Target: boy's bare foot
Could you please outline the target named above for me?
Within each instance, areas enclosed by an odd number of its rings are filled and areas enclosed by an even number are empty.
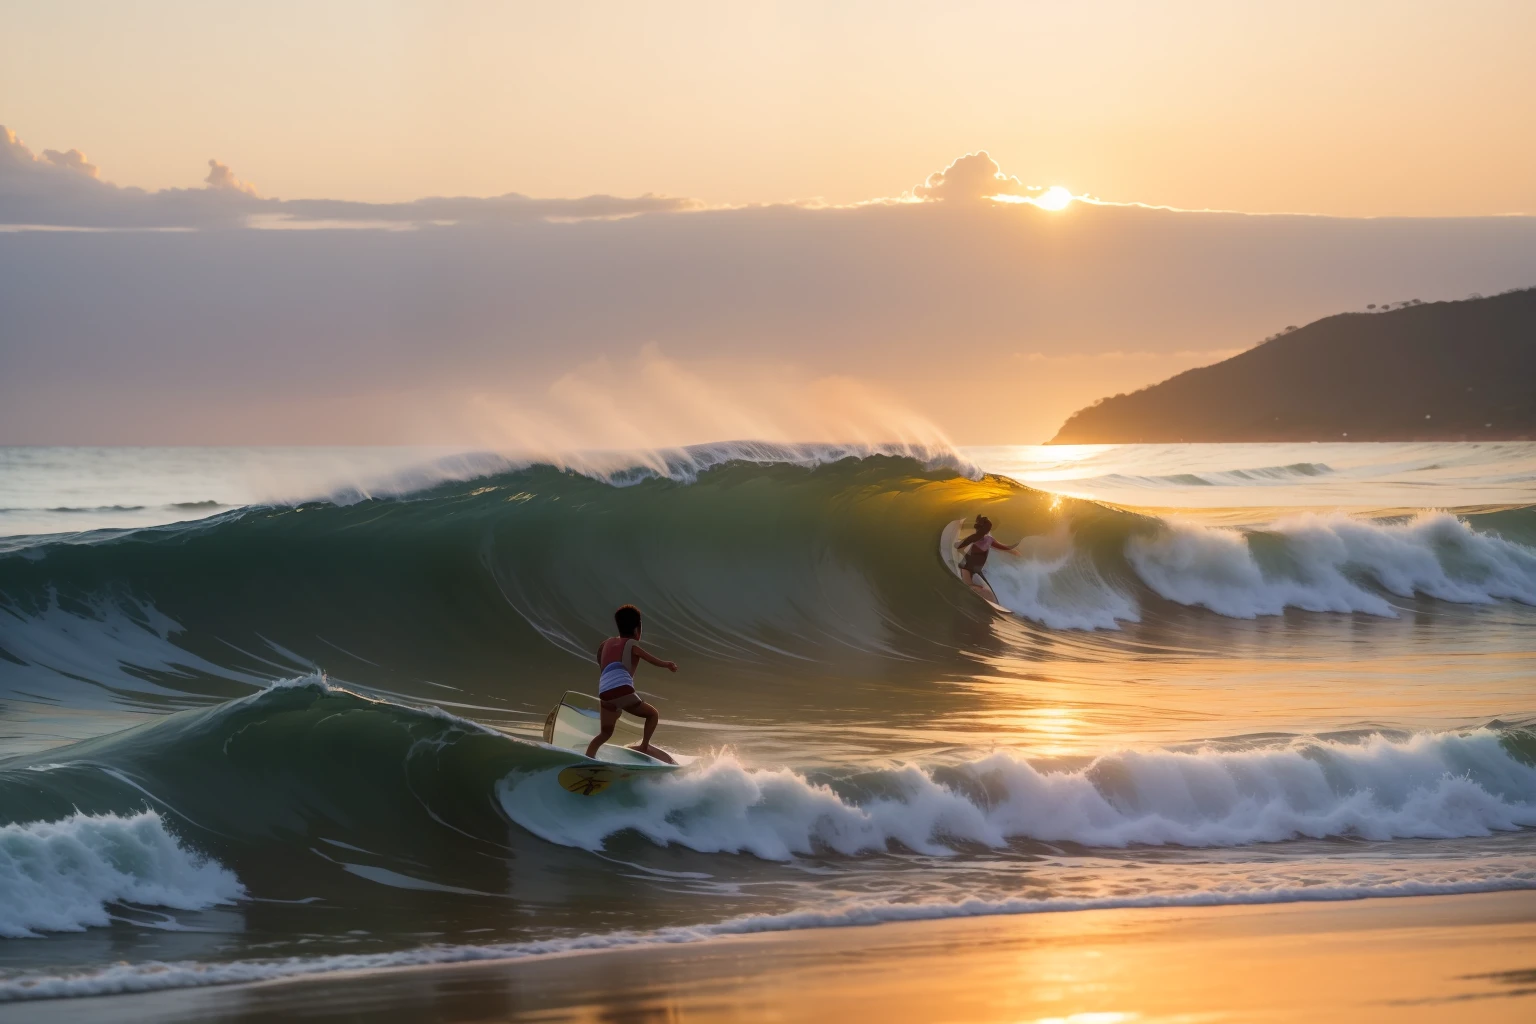
[[[673,759],[669,753],[651,744],[637,743],[629,748],[637,751],[669,764],[676,764],[677,762]]]

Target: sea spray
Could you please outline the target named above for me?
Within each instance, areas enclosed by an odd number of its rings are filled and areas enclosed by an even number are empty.
[[[1463,520],[1445,513],[1422,513],[1405,522],[1370,522],[1337,514],[1288,517],[1263,530],[1244,531],[1171,522],[1155,533],[1130,539],[1125,554],[1143,582],[1161,596],[1181,604],[1202,606],[1225,616],[1241,618],[1279,614],[1289,607],[1319,612],[1359,612],[1390,617],[1398,614],[1385,594],[1407,599],[1420,595],[1455,603],[1489,603],[1502,597],[1536,605],[1536,551],[1494,535],[1478,534]]]
[[[112,904],[129,903],[192,911],[234,901],[244,895],[244,888],[234,874],[217,862],[189,849],[168,831],[160,815],[151,810],[123,816],[75,814],[65,819],[0,826],[0,938],[35,937],[43,933],[78,931],[110,923]]]
[[[1307,739],[1249,749],[1133,750],[1102,754],[1080,770],[1052,770],[1005,752],[945,768],[902,767],[867,773],[841,786],[785,769],[751,768],[724,754],[680,775],[638,782],[617,798],[594,802],[563,792],[542,777],[513,774],[499,786],[502,806],[514,821],[548,841],[596,851],[620,833],[634,832],[660,845],[675,843],[703,853],[744,853],[771,860],[832,853],[849,856],[899,849],[940,856],[971,846],[1001,848],[1016,840],[1075,843],[1086,847],[1121,848],[1133,845],[1228,847],[1293,839],[1355,836],[1375,840],[1479,836],[1536,825],[1536,769],[1512,756],[1504,737],[1488,729],[1465,734],[1420,734],[1397,740],[1378,735],[1353,743]]]

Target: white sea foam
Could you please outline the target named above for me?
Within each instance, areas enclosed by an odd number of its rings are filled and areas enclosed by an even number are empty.
[[[1245,530],[1166,519],[1154,533],[1132,537],[1123,549],[1128,563],[1140,581],[1163,598],[1237,619],[1282,614],[1287,608],[1396,617],[1399,613],[1390,599],[1423,596],[1454,603],[1487,604],[1504,598],[1536,606],[1536,549],[1473,528],[1462,519],[1444,512],[1425,512],[1407,521],[1380,522],[1333,514],[1308,513],[1285,518],[1262,530]],[[1135,598],[1104,579],[1082,552],[1064,548],[1044,536],[1017,557],[1000,556],[989,563],[986,573],[1005,608],[1051,628],[1101,629],[1141,618]]]
[[[369,498],[411,495],[444,483],[468,481],[543,465],[575,472],[619,487],[658,477],[691,484],[708,470],[734,462],[813,468],[851,458],[890,456],[911,458],[930,468],[947,468],[973,479],[980,479],[981,471],[968,459],[944,442],[793,443],[741,440],[676,447],[611,451],[543,450],[519,453],[465,452],[439,456],[366,483],[352,482],[323,492],[326,499],[343,505]],[[278,503],[301,500],[289,497]]]
[[[1017,554],[993,557],[983,573],[1002,605],[1015,613],[1055,629],[1114,629],[1119,621],[1138,621],[1140,612],[1134,599],[1107,583],[1090,561],[1075,550],[1064,523],[1061,528],[1046,536],[1025,538],[1018,543]]]
[[[129,903],[193,910],[230,902],[245,894],[236,876],[217,862],[189,850],[167,831],[159,815],[150,810],[130,816],[77,814],[58,821],[0,826],[0,938],[36,937],[45,932],[79,931],[111,922],[110,904]]]
[[[1356,836],[1373,839],[1481,836],[1536,824],[1536,769],[1511,757],[1493,731],[1464,734],[1420,734],[1401,741],[1376,736],[1357,744],[1298,741],[1283,747],[1241,750],[1127,751],[1101,756],[1080,771],[1047,771],[1011,754],[999,753],[942,773],[908,766],[861,779],[861,791],[881,794],[856,800],[786,769],[752,769],[725,754],[679,774],[639,783],[611,799],[593,801],[566,793],[541,776],[509,776],[501,785],[501,802],[514,821],[547,841],[596,851],[623,831],[707,853],[745,853],[775,861],[827,851],[850,856],[901,848],[939,856],[969,844],[998,848],[1018,838],[1112,848],[1137,844],[1225,847],[1306,837]]]
[[[1249,888],[1076,899],[970,899],[953,902],[899,902],[845,901],[819,909],[742,916],[711,924],[670,927],[648,932],[625,931],[549,940],[479,945],[431,945],[391,952],[215,962],[143,962],[61,974],[37,973],[0,980],[0,1002],[92,996],[265,981],[336,973],[477,962],[526,960],[535,957],[693,943],[726,936],[873,925],[887,923],[1094,910],[1257,905],[1300,902],[1330,902],[1389,897],[1465,894],[1536,889],[1536,869],[1507,874],[1445,881],[1382,880],[1333,885],[1274,885]]]
[[[1376,523],[1337,514],[1306,514],[1279,521],[1267,530],[1254,533],[1173,522],[1154,536],[1133,538],[1127,545],[1127,557],[1143,581],[1162,596],[1182,604],[1202,606],[1227,616],[1246,618],[1281,613],[1287,608],[1394,616],[1398,614],[1380,591],[1405,598],[1421,595],[1452,602],[1482,604],[1505,598],[1536,605],[1536,551],[1498,536],[1478,533],[1457,517],[1444,513],[1424,513],[1404,523]]]

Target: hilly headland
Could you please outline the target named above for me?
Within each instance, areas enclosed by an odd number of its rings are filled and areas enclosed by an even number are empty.
[[[1106,398],[1071,415],[1052,439],[1051,444],[1216,442],[1536,440],[1536,287],[1484,298],[1428,303],[1414,301],[1374,310],[1339,314],[1281,332],[1252,349],[1213,365],[1193,369],[1136,392]]]

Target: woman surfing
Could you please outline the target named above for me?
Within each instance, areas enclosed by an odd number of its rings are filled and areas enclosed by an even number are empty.
[[[985,515],[977,515],[973,533],[956,543],[955,548],[966,552],[959,569],[962,580],[987,601],[996,602],[996,592],[981,571],[985,565],[990,551],[994,548],[1012,552],[1017,546],[1017,542],[1013,545],[1003,544],[992,535],[993,523]]]

